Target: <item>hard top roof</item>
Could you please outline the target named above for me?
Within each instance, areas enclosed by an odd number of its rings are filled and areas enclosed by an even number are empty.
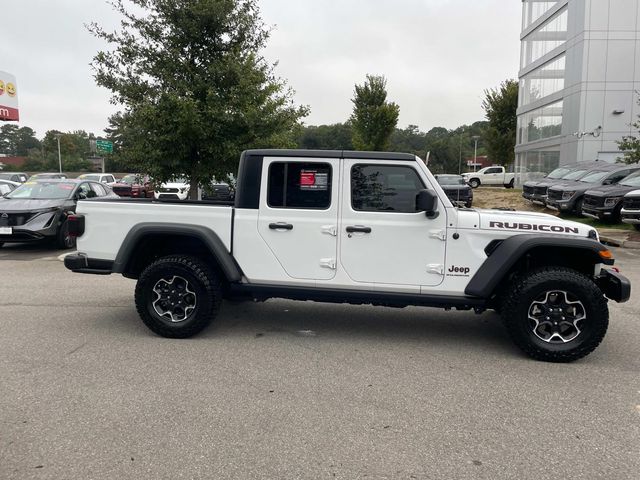
[[[406,153],[386,152],[372,152],[358,151],[336,150],[310,150],[288,149],[256,149],[254,150],[247,150],[243,152],[243,157],[253,156],[260,157],[286,157],[319,158],[334,158],[357,159],[383,160],[406,161],[415,161],[415,155]]]

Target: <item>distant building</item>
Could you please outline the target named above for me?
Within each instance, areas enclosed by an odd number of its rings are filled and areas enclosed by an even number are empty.
[[[640,27],[640,9],[638,0],[562,0],[558,1],[522,0],[523,12],[521,41],[520,88],[516,153],[516,165],[520,171],[548,172],[559,165],[582,161],[599,160],[613,162],[622,155],[615,141],[633,133],[632,123],[640,112],[635,91],[640,87],[640,44],[638,34]]]
[[[11,156],[4,156],[0,155],[0,165],[3,169],[5,165],[9,165],[14,166],[19,168],[23,166],[27,159],[27,157]]]
[[[474,170],[474,163],[475,165],[475,171],[485,167],[490,166],[493,164],[486,155],[481,156],[477,156],[475,159],[472,157],[465,160],[466,165],[468,170]]]

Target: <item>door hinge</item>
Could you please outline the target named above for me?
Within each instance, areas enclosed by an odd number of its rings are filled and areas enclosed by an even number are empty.
[[[446,241],[447,237],[446,231],[444,230],[432,230],[430,233],[430,238],[433,238],[438,239],[442,241]]]
[[[337,227],[334,225],[323,225],[321,228],[321,232],[325,234],[328,234],[332,236],[337,236]]]
[[[443,275],[444,275],[444,265],[440,264],[431,264],[427,265],[427,272],[432,274]]]
[[[332,258],[323,258],[321,259],[320,260],[320,266],[324,268],[328,268],[334,270],[336,269],[336,259]]]

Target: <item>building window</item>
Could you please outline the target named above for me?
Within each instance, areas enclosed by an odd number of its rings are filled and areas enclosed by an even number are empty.
[[[367,165],[354,165],[351,170],[351,198],[352,208],[357,211],[416,213],[416,197],[419,191],[426,188],[417,173],[413,168],[405,166]]]
[[[275,208],[310,209],[328,209],[331,203],[332,173],[331,165],[324,163],[304,162],[275,162],[270,165],[268,183],[267,202],[270,207]]]
[[[536,30],[528,35],[522,41],[521,64],[521,68],[524,68],[566,42],[567,38],[568,10],[565,8],[542,25]]]
[[[520,81],[520,106],[524,106],[539,100],[564,89],[565,80],[565,55],[562,55],[522,77]]]
[[[522,144],[545,139],[561,135],[562,131],[563,100],[526,113],[518,117],[518,144]]]
[[[521,184],[530,180],[538,180],[544,177],[558,167],[560,163],[560,146],[556,146],[541,150],[535,150],[519,153],[516,158],[516,183]]]
[[[553,1],[535,0],[525,0],[523,3],[523,24],[522,29],[524,30],[540,18],[547,12],[558,4],[558,0]]]

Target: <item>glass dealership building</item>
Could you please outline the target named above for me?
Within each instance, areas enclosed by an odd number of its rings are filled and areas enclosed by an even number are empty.
[[[523,11],[521,41],[520,85],[516,150],[516,172],[530,172],[519,176],[519,182],[550,171],[559,165],[598,159],[613,163],[621,154],[615,141],[635,132],[630,124],[635,121],[640,110],[636,91],[640,91],[640,2],[636,0],[523,0]]]

